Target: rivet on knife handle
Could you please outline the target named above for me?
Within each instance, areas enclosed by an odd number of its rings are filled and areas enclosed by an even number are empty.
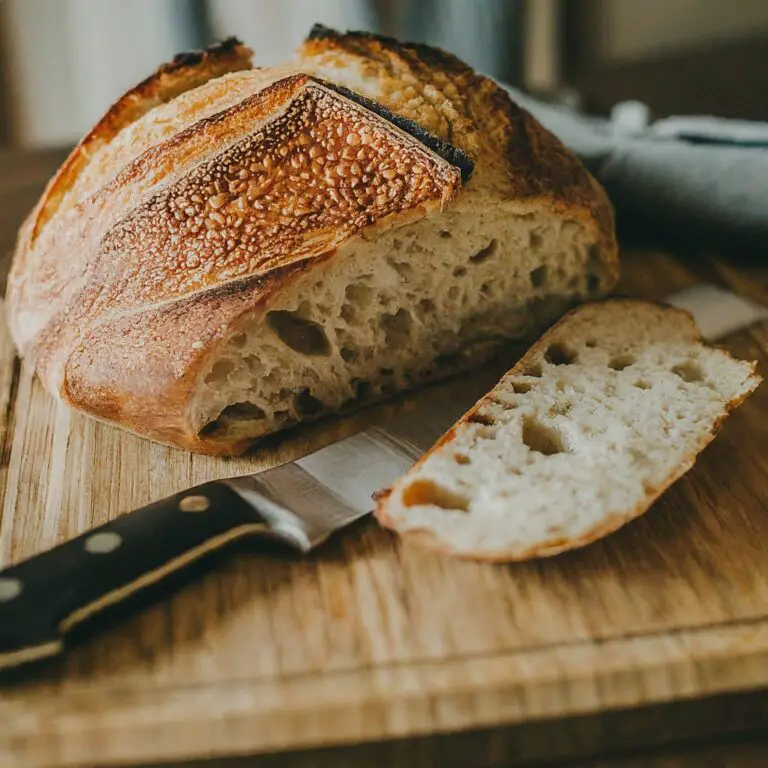
[[[262,535],[282,540],[298,549],[307,549],[300,530],[287,532],[284,525],[273,525],[274,513],[271,502],[265,497],[263,515],[251,497],[248,502],[227,482],[212,482],[175,495],[128,513],[102,526],[0,572],[0,669],[14,667],[54,655],[62,649],[64,636],[73,626],[178,572],[193,562],[237,539],[250,535]]]

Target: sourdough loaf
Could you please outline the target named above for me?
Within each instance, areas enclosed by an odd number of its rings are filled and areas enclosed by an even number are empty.
[[[693,465],[697,455],[713,438],[724,417],[760,384],[753,363],[735,360],[727,352],[703,345],[690,314],[677,309],[630,300],[613,300],[580,306],[546,333],[488,395],[482,398],[412,470],[379,497],[377,519],[415,543],[461,556],[502,561],[547,556],[585,545],[606,535],[646,511],[655,499]]]
[[[361,33],[340,34],[317,26],[292,62],[277,68],[251,68],[250,51],[236,40],[176,59],[123,97],[81,142],[52,181],[20,232],[6,298],[12,335],[21,353],[53,395],[82,411],[155,440],[199,452],[238,454],[257,438],[296,423],[371,401],[481,362],[507,341],[541,330],[570,306],[610,291],[618,275],[612,212],[602,189],[573,155],[495,84],[445,52]]]

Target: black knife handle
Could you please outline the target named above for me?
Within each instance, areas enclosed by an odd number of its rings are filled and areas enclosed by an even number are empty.
[[[244,536],[263,535],[293,544],[291,540],[275,531],[253,506],[223,482],[210,482],[142,507],[0,572],[0,671],[57,654],[62,649],[64,635],[75,625],[180,571],[201,558]]]

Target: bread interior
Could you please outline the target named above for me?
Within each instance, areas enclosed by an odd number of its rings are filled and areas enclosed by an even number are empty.
[[[643,513],[666,487],[691,467],[699,451],[712,439],[720,422],[759,382],[750,363],[733,359],[726,351],[701,345],[693,319],[682,311],[636,301],[614,300],[581,307],[550,331],[459,424],[450,436],[396,484],[377,512],[382,522],[426,546],[467,556],[504,561],[551,555],[597,540]]]
[[[509,340],[524,338],[551,323],[571,305],[601,292],[607,279],[595,245],[581,223],[537,212],[511,212],[500,206],[484,208],[475,204],[473,213],[452,207],[418,222],[348,243],[323,264],[314,266],[273,298],[268,307],[235,331],[200,377],[190,413],[192,424],[200,433],[231,441],[254,438],[297,423],[382,398],[480,362]]]

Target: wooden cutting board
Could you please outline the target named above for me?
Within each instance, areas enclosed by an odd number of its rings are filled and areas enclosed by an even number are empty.
[[[510,566],[476,565],[405,547],[369,520],[342,534],[309,559],[242,551],[167,599],[79,642],[62,661],[0,688],[0,766],[110,765],[304,749],[419,737],[425,765],[454,765],[446,758],[435,763],[441,733],[475,731],[477,753],[493,754],[493,735],[533,723],[766,687],[768,675],[768,385],[764,385],[729,420],[695,467],[646,515],[597,545],[546,561]],[[0,328],[0,563],[12,563],[139,505],[208,479],[253,471],[297,456],[365,424],[369,413],[296,432],[273,447],[236,462],[195,456],[144,441],[56,406],[15,358],[6,331]],[[706,277],[768,302],[768,268],[736,269],[703,257],[684,263],[662,253],[626,253],[623,292],[657,299]],[[767,375],[768,325],[733,335],[725,344],[739,357],[759,359],[762,375]],[[599,743],[606,733],[582,735]]]

